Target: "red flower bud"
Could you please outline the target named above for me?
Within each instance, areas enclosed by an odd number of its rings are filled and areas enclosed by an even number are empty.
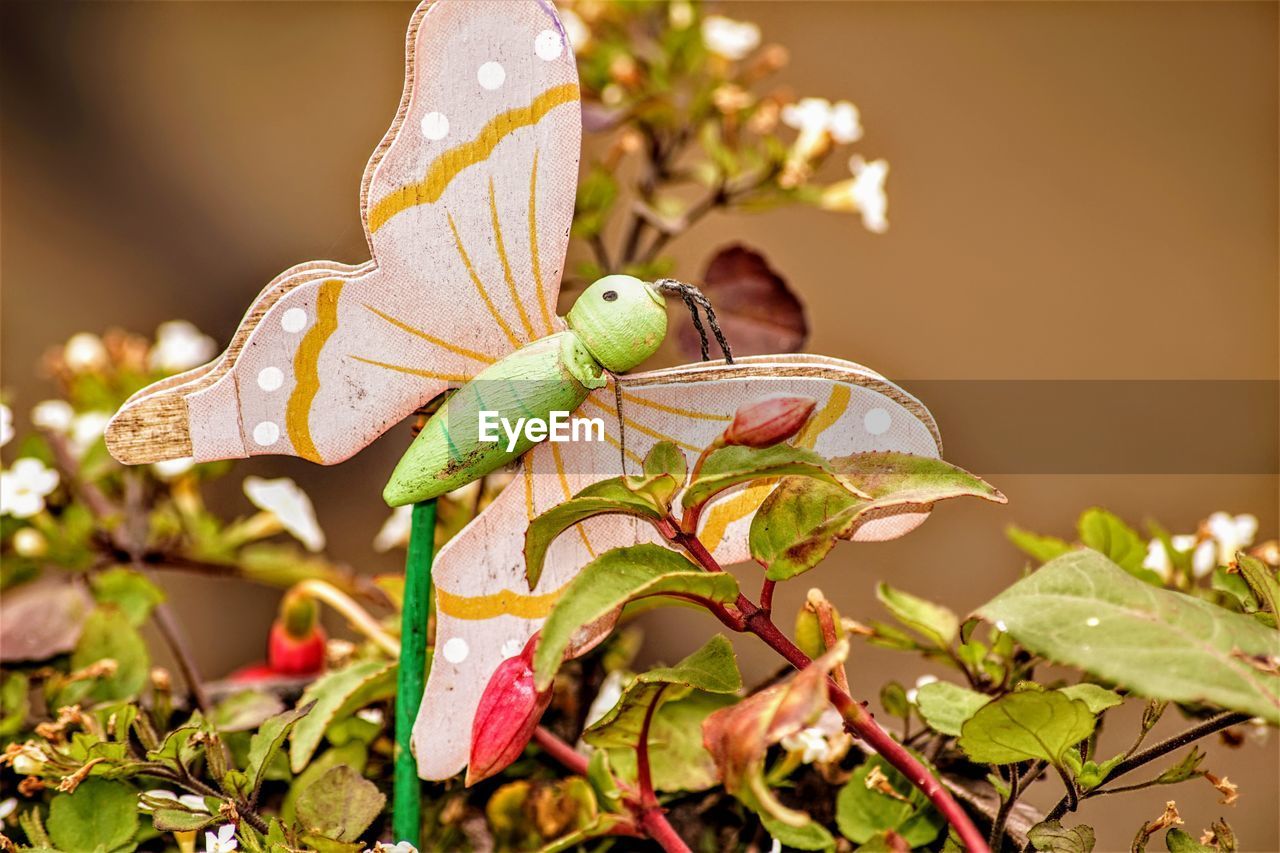
[[[723,440],[726,444],[760,448],[772,446],[795,436],[808,420],[816,405],[816,400],[810,397],[792,396],[776,396],[759,400],[743,406],[736,413],[733,421],[724,434]]]
[[[534,634],[520,654],[505,660],[498,666],[481,696],[473,722],[470,755],[466,784],[470,785],[496,774],[512,763],[521,753],[529,741],[552,697],[552,689],[539,693],[535,688],[532,661],[538,634]]]
[[[326,637],[325,631],[318,623],[314,624],[308,634],[300,638],[292,636],[282,621],[278,620],[271,627],[268,645],[268,666],[278,675],[309,675],[321,672],[324,668]]]

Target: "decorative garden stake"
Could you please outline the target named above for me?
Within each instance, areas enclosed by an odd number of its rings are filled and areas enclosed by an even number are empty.
[[[109,450],[122,462],[138,464],[189,456],[199,461],[283,453],[330,465],[345,460],[423,405],[452,389],[396,468],[383,496],[393,505],[415,504],[407,565],[397,709],[395,828],[398,839],[418,840],[418,785],[409,762],[407,732],[423,689],[428,601],[435,581],[435,651],[411,742],[418,776],[443,780],[465,769],[481,696],[502,661],[521,654],[565,588],[587,563],[610,548],[661,541],[653,528],[621,515],[594,515],[548,545],[537,576],[526,579],[525,532],[531,520],[600,480],[637,471],[659,441],[693,454],[720,438],[735,413],[753,401],[787,398],[758,410],[759,422],[737,424],[749,445],[770,431],[799,429],[793,444],[827,457],[888,450],[935,458],[942,452],[936,424],[920,402],[866,367],[817,355],[773,355],[688,365],[621,377],[658,350],[668,320],[660,288],[629,276],[608,276],[587,287],[563,320],[555,312],[574,205],[582,123],[576,67],[565,31],[546,0],[481,3],[442,0],[417,7],[408,30],[405,92],[392,125],[366,168],[359,199],[372,260],[355,266],[326,261],[303,263],[277,276],[254,301],[224,354],[208,365],[157,384],[126,402],[106,431]],[[751,520],[774,484],[729,489],[706,504],[693,529],[699,563],[711,567],[745,560]],[[514,482],[440,551],[432,573],[433,499],[511,462],[520,468]],[[862,525],[854,538],[877,541],[902,535],[922,522],[928,511],[908,504]],[[598,439],[558,441],[536,422],[575,411],[598,421]],[[966,843],[977,837],[950,797],[917,762],[910,778],[951,816],[958,813]],[[608,634],[617,612],[581,626],[568,651],[581,654]],[[486,440],[486,424],[523,420],[524,431]],[[677,288],[689,306],[710,307],[689,290]],[[878,747],[906,753],[885,735]]]

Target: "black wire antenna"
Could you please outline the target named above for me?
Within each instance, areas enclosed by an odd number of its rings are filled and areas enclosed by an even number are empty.
[[[702,361],[710,361],[709,341],[706,330],[699,315],[699,307],[706,314],[707,322],[723,354],[726,364],[734,364],[731,348],[719,325],[713,308],[710,301],[696,286],[673,279],[660,279],[653,283],[659,292],[678,295],[684,303],[690,314],[693,325],[699,336]],[[619,375],[613,374],[615,401],[619,430],[619,446],[622,469],[625,475],[626,469],[626,455],[625,422],[623,414],[623,395]]]

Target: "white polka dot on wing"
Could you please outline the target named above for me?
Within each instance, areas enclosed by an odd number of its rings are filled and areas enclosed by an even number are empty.
[[[261,446],[269,446],[274,444],[278,440],[280,432],[278,425],[272,422],[265,421],[257,424],[253,430],[253,436],[256,443]]]
[[[283,373],[279,368],[272,366],[261,369],[257,377],[257,384],[263,390],[269,392],[277,390],[282,386],[284,379]]]
[[[432,112],[425,115],[420,122],[423,135],[429,140],[440,140],[449,134],[449,122],[446,116],[439,112]]]
[[[545,61],[551,61],[559,58],[563,51],[563,42],[560,34],[554,30],[548,29],[539,33],[535,39],[535,51],[537,56]]]
[[[888,431],[892,424],[892,418],[889,412],[882,408],[877,407],[870,410],[864,416],[864,426],[867,432],[873,435],[881,435]]]
[[[469,654],[469,647],[467,643],[463,638],[457,637],[453,637],[445,642],[442,649],[442,655],[448,663],[458,664],[464,661]]]
[[[295,307],[289,309],[284,312],[281,318],[281,325],[284,331],[292,333],[300,332],[307,325],[307,315],[304,309]]]
[[[490,61],[481,65],[477,73],[477,79],[483,88],[490,91],[498,89],[504,83],[506,74],[502,65],[495,61]]]

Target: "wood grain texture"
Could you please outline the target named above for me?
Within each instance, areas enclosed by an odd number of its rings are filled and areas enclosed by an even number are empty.
[[[439,0],[416,9],[407,35],[406,82],[399,109],[361,179],[360,210],[373,260],[358,266],[309,261],[280,274],[256,297],[225,353],[208,367],[156,384],[129,401],[108,427],[107,444],[116,459],[133,464],[186,456],[207,460],[262,454],[292,454],[330,465],[349,457],[415,409],[523,344],[564,328],[554,312],[573,207],[581,129],[576,67],[564,32],[550,5],[536,0],[490,3]]]
[[[591,483],[622,473],[617,412],[612,385],[593,392],[579,413],[605,419],[606,442],[541,444],[523,457],[519,475],[496,500],[440,551],[433,571],[437,597],[436,654],[415,730],[415,751],[423,778],[445,779],[462,770],[467,760],[472,716],[482,690],[500,661],[519,651],[549,613],[561,590],[593,557],[609,549],[658,539],[648,526],[625,517],[597,516],[566,532],[550,546],[542,579],[531,593],[525,583],[523,545],[529,519],[549,509]],[[812,419],[795,441],[830,456],[873,450],[896,450],[936,457],[942,453],[935,422],[922,403],[874,372],[855,364],[821,356],[785,355],[746,358],[734,364],[706,363],[637,374],[622,378],[629,474],[639,473],[639,460],[656,441],[673,439],[690,460],[726,427],[734,412],[749,401],[777,394],[809,395],[819,402]],[[748,559],[747,534],[753,515],[772,487],[735,488],[713,502],[704,514],[700,534],[722,564]],[[859,532],[858,540],[892,539],[914,529],[928,514],[911,512],[879,519]],[[612,626],[608,623],[587,627],[576,640],[579,652],[599,641]]]

